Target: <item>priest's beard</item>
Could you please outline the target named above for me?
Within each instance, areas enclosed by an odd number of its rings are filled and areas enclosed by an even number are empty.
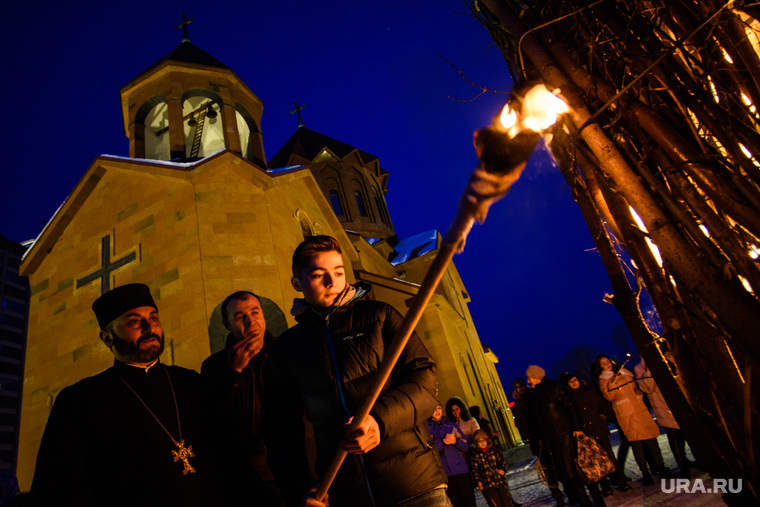
[[[127,362],[142,363],[149,363],[158,359],[164,349],[164,335],[162,331],[160,335],[153,333],[139,339],[136,344],[132,344],[122,339],[113,332],[113,345],[116,350]],[[153,345],[147,348],[141,348],[139,345],[150,338],[156,338],[158,341],[158,345]]]

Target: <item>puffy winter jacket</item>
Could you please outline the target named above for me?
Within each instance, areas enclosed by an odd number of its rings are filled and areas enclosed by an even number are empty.
[[[367,295],[338,308],[327,317],[309,309],[296,317],[298,324],[281,335],[274,344],[264,368],[264,425],[271,468],[283,491],[290,493],[289,503],[294,505],[311,485],[305,458],[303,413],[313,426],[316,446],[316,474],[321,477],[327,468],[345,432],[344,424],[368,394],[386,350],[402,321],[401,315],[388,304],[371,300]],[[435,363],[415,332],[409,340],[371,412],[380,427],[381,443],[363,456],[370,487],[378,505],[388,505],[427,492],[447,481],[429,433],[427,419],[437,407]],[[330,492],[330,502],[333,507],[367,505],[367,499],[360,497],[366,489],[358,461],[355,456],[348,455]],[[344,410],[337,382],[339,376],[348,413]]]
[[[611,371],[603,371],[599,379],[600,389],[605,398],[611,401],[619,424],[627,439],[631,442],[656,438],[660,432],[649,411],[642,399],[643,395],[637,387],[633,374],[624,367],[617,376]]]
[[[446,475],[450,476],[469,473],[469,469],[463,454],[467,451],[469,447],[459,428],[456,424],[444,417],[437,421],[433,420],[432,418],[428,420],[428,427],[433,438],[434,444],[439,453]],[[443,440],[445,436],[452,433],[456,435],[458,441],[454,444],[445,444]]]

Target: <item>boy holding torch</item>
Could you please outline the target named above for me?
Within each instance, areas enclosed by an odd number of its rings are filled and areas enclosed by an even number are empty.
[[[330,236],[311,236],[298,246],[293,256],[293,287],[305,296],[295,301],[293,309],[298,324],[281,335],[276,342],[265,366],[264,387],[264,423],[271,468],[283,492],[289,493],[288,505],[297,506],[315,482],[308,470],[304,442],[303,413],[314,427],[317,475],[322,479],[337,447],[349,454],[330,488],[329,502],[332,507],[391,506],[403,502],[404,506],[449,506],[445,491],[446,477],[431,441],[427,419],[437,406],[435,363],[416,333],[412,334],[373,408],[358,429],[346,435],[346,426],[370,390],[387,347],[403,319],[391,305],[373,300],[370,286],[362,283],[351,285],[346,282],[343,258],[339,243]]]

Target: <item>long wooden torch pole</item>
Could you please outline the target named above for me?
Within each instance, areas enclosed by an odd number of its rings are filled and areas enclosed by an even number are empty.
[[[495,142],[492,132],[483,129],[475,137],[476,150],[480,159],[480,164],[473,173],[458,206],[457,212],[427,273],[400,327],[397,331],[380,365],[374,385],[354,415],[346,433],[350,434],[360,428],[380,394],[400,356],[454,255],[463,249],[466,237],[476,220],[483,221],[490,205],[504,195],[514,182],[518,179],[528,157],[538,141],[538,135],[525,137],[510,142],[511,146],[504,146],[506,139],[503,134],[498,134],[500,140]],[[314,495],[322,502],[326,494],[347,454],[345,450],[338,448]],[[504,164],[505,157],[511,159],[508,164]],[[484,148],[483,143],[490,145]]]
[[[456,245],[443,244],[439,250],[411,306],[385,355],[378,371],[378,379],[372,390],[354,415],[351,423],[347,430],[347,434],[357,430],[363,423],[380,394],[383,387],[415,328],[456,250]],[[327,471],[321,479],[315,495],[318,500],[323,500],[339,469],[347,454],[342,448],[338,448]]]

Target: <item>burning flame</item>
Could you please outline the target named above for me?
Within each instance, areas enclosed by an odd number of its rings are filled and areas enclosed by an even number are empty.
[[[522,99],[519,111],[512,109],[508,103],[501,112],[500,119],[501,124],[507,131],[510,139],[521,131],[528,130],[539,133],[543,132],[555,124],[559,116],[569,111],[568,105],[559,97],[547,89],[545,85],[539,84],[530,89]]]

